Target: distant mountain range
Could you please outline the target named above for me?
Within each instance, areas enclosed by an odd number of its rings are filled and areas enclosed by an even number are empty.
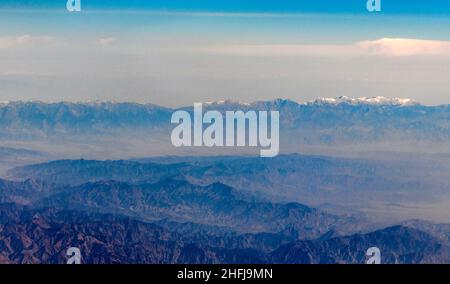
[[[248,104],[226,101],[204,104],[204,110],[276,110],[280,111],[281,151],[285,153],[311,150],[320,147],[350,150],[412,150],[416,152],[440,151],[450,153],[450,105],[432,106],[425,106],[408,99],[389,99],[381,97],[369,98],[354,98],[340,97],[332,99],[319,99],[313,102],[299,103],[288,100],[261,101]],[[87,143],[93,147],[109,137],[113,137],[122,147],[107,144],[111,150],[122,151],[130,156],[135,152],[125,149],[140,142],[152,143],[155,147],[154,152],[161,154],[169,154],[175,151],[170,143],[170,118],[175,109],[148,104],[100,102],[96,103],[77,103],[10,102],[0,104],[0,136],[3,140],[14,141],[42,142],[49,144],[56,141],[66,140],[73,144]],[[192,105],[180,109],[192,110]],[[134,144],[130,144],[129,137],[133,137]]]

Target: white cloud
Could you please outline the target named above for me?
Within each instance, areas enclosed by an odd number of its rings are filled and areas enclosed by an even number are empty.
[[[314,45],[300,44],[292,45],[288,44],[270,45],[216,45],[201,47],[188,48],[187,51],[195,52],[228,55],[257,56],[292,56],[313,55],[336,56],[350,55],[351,56],[377,55],[384,56],[404,56],[427,55],[450,55],[450,41],[442,41],[394,38],[383,38],[378,40],[368,41],[363,41],[345,45],[328,44]]]
[[[113,37],[108,37],[106,38],[102,38],[98,40],[98,43],[103,46],[109,46],[117,42],[117,38]]]
[[[415,39],[390,38],[382,38],[382,39],[371,41],[365,41],[357,43],[357,46],[361,49],[371,54],[391,56],[403,56],[426,55],[450,55],[450,41],[421,40]]]
[[[24,35],[20,36],[0,36],[0,49],[12,48],[20,46],[24,46],[40,44],[49,44],[53,42],[55,38],[48,36],[39,36]]]
[[[358,51],[354,46],[346,45],[301,45],[279,44],[277,45],[219,45],[202,47],[188,48],[189,51],[206,53],[230,55],[260,56],[294,56],[314,54],[319,55],[333,55],[352,54]]]

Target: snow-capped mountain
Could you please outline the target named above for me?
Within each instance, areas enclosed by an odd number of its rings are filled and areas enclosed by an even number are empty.
[[[296,102],[292,100],[279,98],[271,101],[259,101],[250,103],[227,100],[221,100],[213,102],[207,102],[203,104],[209,107],[217,107],[222,108],[227,107],[235,107],[237,106],[245,108],[265,106],[275,106],[281,107],[287,105],[293,106],[326,104],[335,105],[343,104],[360,105],[371,105],[380,106],[384,105],[391,106],[409,106],[420,105],[420,103],[410,98],[388,98],[383,96],[369,97],[362,97],[354,98],[346,96],[340,96],[338,97],[321,97],[314,100],[302,102]]]
[[[307,102],[310,103],[321,104],[319,103],[337,104],[344,103],[356,105],[357,104],[380,105],[406,106],[416,105],[420,104],[413,99],[405,98],[387,98],[382,96],[370,97],[365,97],[353,98],[345,96],[341,96],[336,98],[318,98],[312,102]]]
[[[450,152],[450,105],[430,106],[422,105],[410,99],[391,99],[383,97],[361,98],[337,97],[339,98],[323,98],[312,101],[299,103],[291,100],[280,99],[247,103],[228,101],[221,101],[202,104],[204,111],[211,110],[225,111],[230,110],[276,110],[280,112],[280,129],[281,151],[294,152],[305,150],[305,147],[325,147],[358,149],[430,151]],[[163,145],[172,149],[170,142],[170,131],[175,126],[169,122],[174,109],[150,104],[103,102],[75,103],[66,102],[56,103],[30,102],[8,102],[0,106],[0,138],[4,141],[40,141],[44,143],[62,138],[71,143],[82,140],[98,142],[99,137],[108,137],[116,144],[123,146],[121,139],[125,140],[124,144],[133,143],[144,145],[151,141],[154,148]],[[192,111],[192,106],[187,106],[179,109]]]

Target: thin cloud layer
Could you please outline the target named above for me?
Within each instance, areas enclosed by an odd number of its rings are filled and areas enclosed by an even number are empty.
[[[382,38],[382,39],[371,41],[364,41],[357,44],[358,47],[366,51],[371,54],[391,56],[403,56],[426,55],[450,55],[450,41],[421,40],[415,39],[387,38]]]
[[[105,46],[110,46],[117,42],[118,39],[115,37],[105,37],[107,38],[102,38],[98,40],[98,43],[102,46],[107,47]]]
[[[30,46],[38,44],[49,44],[53,42],[54,38],[50,36],[36,36],[26,35],[22,35],[20,36],[0,36],[0,49],[12,48],[20,46]]]
[[[358,43],[343,45],[326,44],[320,45],[291,45],[287,44],[281,45],[219,45],[194,48],[188,50],[195,52],[229,55],[256,56],[291,56],[314,55],[355,55],[359,56],[364,55],[393,56],[409,56],[432,55],[450,55],[450,41],[440,41],[412,39],[390,38],[384,38],[376,40],[356,42]]]
[[[310,39],[311,44],[268,44],[260,44],[250,39],[246,41],[225,39],[222,43],[218,40],[193,38],[169,39],[165,36],[122,37],[120,33],[109,32],[86,37],[59,35],[54,37],[31,35],[16,37],[0,37],[3,48],[0,52],[0,93],[3,100],[39,100],[50,101],[111,100],[147,102],[176,107],[189,104],[193,101],[214,101],[226,98],[241,101],[248,101],[254,99],[269,100],[280,96],[296,100],[307,100],[325,96],[334,97],[345,95],[355,97],[365,96],[408,97],[427,104],[449,103],[447,91],[450,87],[446,69],[450,60],[448,53],[448,43],[419,40],[384,39],[369,41],[354,40],[346,44],[324,44]],[[423,60],[421,54],[432,55]]]
[[[221,45],[194,48],[188,49],[191,51],[196,52],[216,54],[252,56],[298,56],[311,54],[322,55],[338,55],[347,54],[349,55],[353,53],[358,52],[354,46],[344,45],[299,45],[281,44],[279,45]]]

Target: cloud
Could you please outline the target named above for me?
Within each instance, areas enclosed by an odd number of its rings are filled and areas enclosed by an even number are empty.
[[[426,55],[450,55],[450,41],[421,40],[415,39],[389,38],[382,38],[382,39],[371,41],[364,41],[357,43],[357,47],[371,54],[390,56],[403,56]]]
[[[108,37],[106,38],[102,38],[98,40],[98,43],[103,46],[109,46],[117,42],[117,38],[113,37]]]
[[[194,52],[229,55],[256,56],[294,56],[311,55],[334,56],[365,56],[369,55],[386,56],[398,56],[437,55],[450,55],[450,41],[440,41],[412,39],[390,38],[383,38],[378,40],[368,41],[362,41],[351,44],[345,44],[341,45],[331,44],[311,45],[303,44],[289,45],[291,44],[271,45],[217,45],[202,47],[188,48],[189,51]]]
[[[50,36],[39,36],[23,35],[21,36],[0,36],[0,49],[4,49],[17,47],[22,46],[28,46],[33,45],[33,46],[41,44],[49,44],[53,42],[54,38]]]
[[[315,54],[316,55],[341,55],[346,54],[350,55],[357,51],[354,46],[346,45],[294,45],[285,44],[281,45],[221,45],[202,47],[187,49],[194,52],[197,52],[228,55],[262,56],[295,56]]]

